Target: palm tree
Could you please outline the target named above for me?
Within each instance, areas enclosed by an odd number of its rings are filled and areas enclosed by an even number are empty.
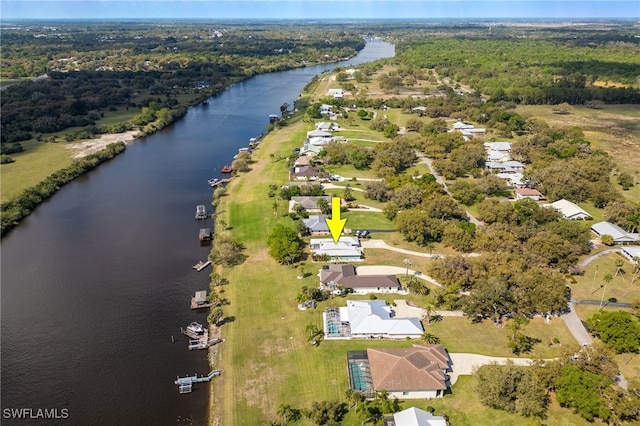
[[[426,343],[429,344],[436,344],[440,343],[440,341],[439,337],[435,335],[425,331],[421,336],[420,339]]]
[[[426,324],[429,325],[431,324],[431,314],[435,312],[435,307],[432,303],[428,302],[427,302],[424,307],[426,318]]]
[[[408,272],[409,268],[412,264],[412,261],[410,259],[406,258],[404,260],[403,258],[403,263],[406,268],[406,275],[408,278]]]
[[[624,261],[621,259],[616,259],[615,261],[616,269],[615,276],[624,274],[624,270],[622,268],[624,264]]]
[[[640,271],[640,257],[636,257],[633,257],[634,266],[634,270],[631,281],[631,284],[632,286],[637,276]]]

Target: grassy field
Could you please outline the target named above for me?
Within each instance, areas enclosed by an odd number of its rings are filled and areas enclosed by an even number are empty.
[[[636,282],[631,286],[631,280],[633,268],[632,264],[623,256],[616,253],[611,253],[596,260],[584,269],[584,275],[572,277],[576,280],[575,284],[570,284],[572,292],[572,297],[576,299],[595,300],[601,299],[604,288],[599,287],[606,283],[603,279],[606,274],[610,274],[613,278],[606,286],[606,291],[604,297],[605,301],[612,297],[617,299],[620,302],[630,303],[636,300],[640,299],[640,276],[636,277]],[[620,259],[624,260],[623,269],[624,273],[616,275],[616,268],[615,261]]]
[[[55,143],[47,143],[32,141],[20,142],[25,149],[22,153],[10,154],[15,161],[14,163],[4,164],[0,166],[0,176],[2,184],[1,198],[3,202],[18,194],[28,187],[35,185],[51,174],[61,169],[70,165],[73,161],[71,152],[65,147],[70,144],[65,142]]]
[[[307,324],[321,326],[321,312],[325,306],[344,306],[344,299],[340,298],[321,303],[315,310],[299,311],[294,300],[302,285],[316,286],[318,265],[307,262],[305,266],[306,277],[298,280],[296,269],[276,264],[269,255],[264,242],[270,230],[278,222],[291,223],[291,219],[274,215],[271,199],[266,196],[268,184],[286,184],[286,170],[269,155],[295,147],[304,123],[297,123],[267,136],[253,157],[257,160],[249,173],[236,179],[230,184],[228,196],[224,197],[220,209],[224,211],[223,217],[232,228],[231,235],[245,245],[248,258],[243,264],[223,271],[230,282],[223,294],[231,304],[225,306],[225,314],[232,319],[221,329],[226,340],[217,354],[216,367],[223,369],[223,375],[213,383],[213,417],[221,419],[221,424],[240,425],[265,424],[277,419],[276,409],[282,402],[298,408],[309,408],[312,401],[341,399],[348,385],[345,363],[347,350],[364,349],[368,347],[403,347],[412,344],[406,341],[340,341],[322,342],[318,348],[307,344]],[[509,355],[505,331],[489,323],[473,324],[466,318],[447,318],[431,326],[430,330],[439,335],[449,350],[478,352],[490,355]],[[535,347],[533,355],[547,357],[557,356],[560,349],[547,346],[549,338],[556,337],[568,344],[572,339],[562,321],[553,321],[550,326],[536,320],[529,325],[525,332],[543,341]],[[409,258],[414,262],[412,269],[424,270],[431,259],[408,256],[384,250],[367,250],[365,264],[402,264],[403,259]],[[456,394],[474,395],[472,381],[463,380],[453,390],[453,395],[438,402],[444,411],[461,419],[470,414],[457,406]],[[483,418],[499,419],[497,424],[512,424],[517,417],[484,408],[473,397]],[[375,220],[383,224],[386,219],[378,213],[347,213],[350,226],[360,220],[369,225]],[[344,424],[356,424],[357,420],[351,413]],[[417,303],[425,300],[415,296],[410,296]],[[299,424],[309,424],[305,419]]]

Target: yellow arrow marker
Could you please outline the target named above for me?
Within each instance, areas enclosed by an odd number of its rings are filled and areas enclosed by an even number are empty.
[[[339,197],[332,197],[331,203],[332,209],[332,219],[327,218],[325,219],[331,233],[331,235],[335,243],[337,243],[344,227],[347,219],[341,219],[340,214],[341,201]]]

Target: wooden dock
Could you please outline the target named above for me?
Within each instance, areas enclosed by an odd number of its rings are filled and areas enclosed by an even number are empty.
[[[178,377],[174,382],[177,386],[180,394],[188,393],[192,392],[194,383],[198,383],[207,382],[211,381],[213,378],[221,375],[221,370],[213,370],[206,376],[200,376],[199,378],[197,374],[195,374],[192,376],[187,376],[182,378]]]
[[[199,261],[199,262],[192,266],[192,268],[199,272],[201,271],[208,266],[211,265],[211,261],[209,260],[208,260],[205,262]]]
[[[218,179],[210,179],[208,182],[210,186],[210,187],[214,188],[220,185],[223,185],[229,183],[233,177],[234,176],[232,176],[228,178]]]

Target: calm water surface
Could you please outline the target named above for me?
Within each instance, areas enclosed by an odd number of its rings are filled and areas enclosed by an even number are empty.
[[[205,351],[187,351],[187,338],[180,334],[180,327],[195,321],[206,322],[206,312],[197,313],[189,309],[190,296],[197,290],[208,289],[209,268],[197,274],[191,267],[196,261],[206,259],[210,248],[199,245],[198,230],[205,225],[194,220],[196,204],[211,205],[211,191],[207,184],[242,146],[265,129],[269,114],[278,114],[283,101],[292,105],[304,86],[327,66],[319,66],[258,76],[233,86],[204,105],[192,108],[185,117],[167,129],[131,144],[125,153],[64,187],[1,241],[1,386],[2,408],[68,409],[68,420],[0,420],[4,424],[145,425],[174,425],[186,417],[198,426],[207,422],[208,386],[200,383],[192,394],[179,395],[173,381],[177,375],[209,373]],[[393,45],[371,41],[356,58],[336,65],[356,64],[394,55]]]

